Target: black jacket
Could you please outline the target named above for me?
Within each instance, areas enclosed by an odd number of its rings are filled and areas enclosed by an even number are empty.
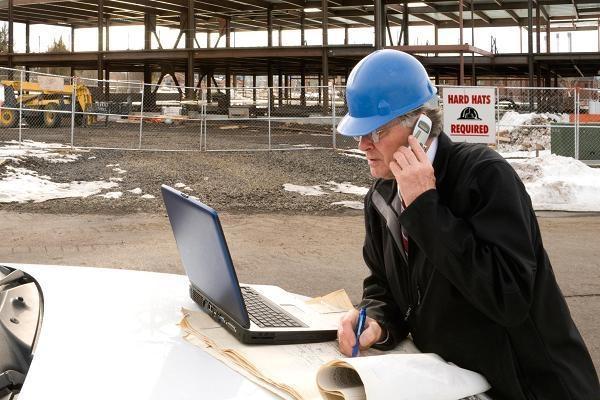
[[[404,260],[383,219],[373,204],[373,191],[377,190],[389,205],[397,194],[396,180],[377,180],[365,198],[366,237],[363,252],[371,274],[365,279],[362,305],[368,307],[368,314],[390,330],[391,340],[385,344],[391,347],[409,333],[420,351],[437,353],[446,360],[484,375],[493,387],[489,394],[495,399],[558,399],[600,400],[598,379],[590,355],[570,315],[569,309],[557,284],[547,255],[544,249],[539,229],[529,196],[513,168],[497,153],[481,145],[454,143],[442,133],[434,161],[437,189],[425,192],[406,208],[398,219],[409,235],[408,265]]]

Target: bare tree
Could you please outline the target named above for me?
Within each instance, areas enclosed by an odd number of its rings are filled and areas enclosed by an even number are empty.
[[[0,53],[8,53],[8,28],[4,23],[0,29]]]

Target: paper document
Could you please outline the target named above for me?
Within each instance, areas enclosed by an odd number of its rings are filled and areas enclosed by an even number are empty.
[[[391,392],[395,398],[427,400],[448,399],[457,400],[470,395],[486,391],[489,386],[480,375],[448,364],[436,355],[421,354],[410,340],[405,340],[393,350],[385,352],[373,349],[361,353],[361,357],[347,359],[339,351],[337,341],[287,345],[246,345],[240,342],[204,312],[182,309],[183,317],[180,323],[186,340],[200,347],[220,361],[281,398],[303,400],[336,399],[368,400],[388,399]],[[347,295],[343,291],[307,301],[316,310],[329,318],[340,318],[352,305]]]
[[[287,345],[246,345],[242,343],[203,312],[199,312],[183,309],[184,317],[179,325],[187,335],[186,340],[211,350],[207,351],[232,368],[246,376],[252,375],[251,380],[270,390],[273,388],[286,392],[289,398],[301,400],[321,399],[315,380],[316,374],[319,368],[326,363],[344,357],[339,351],[337,341]],[[409,353],[418,351],[410,341],[406,341],[403,345],[398,347],[397,352]],[[371,348],[364,354],[379,355],[386,353]],[[195,337],[192,342],[190,335]]]
[[[466,370],[445,362],[442,358],[434,354],[386,354],[388,355],[347,358],[331,361],[319,369],[317,376],[317,384],[324,399],[346,399],[350,400],[387,399],[393,392],[395,398],[406,400],[456,400],[479,394],[489,390],[490,386],[483,376],[472,371]]]

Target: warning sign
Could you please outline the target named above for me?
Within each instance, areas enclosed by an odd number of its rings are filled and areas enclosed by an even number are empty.
[[[495,128],[495,88],[465,87],[443,87],[444,131],[455,141],[464,141],[482,143],[495,143],[496,139]]]

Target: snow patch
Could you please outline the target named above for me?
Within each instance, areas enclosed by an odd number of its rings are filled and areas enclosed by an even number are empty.
[[[572,158],[549,154],[545,154],[539,157],[521,160],[508,160],[521,178],[536,210],[585,211],[600,211],[600,170],[592,168],[581,162]]]
[[[332,181],[327,182],[328,187],[331,191],[341,193],[352,194],[361,196],[365,196],[370,189],[365,187],[356,186],[349,182],[345,182],[339,183]]]
[[[339,205],[345,207],[354,209],[361,210],[364,208],[364,203],[359,201],[340,201],[338,202],[334,202],[330,204],[333,205]]]
[[[60,183],[52,182],[48,176],[40,176],[37,172],[23,168],[18,168],[9,166],[5,169],[8,171],[0,181],[0,203],[5,203],[16,202],[23,203],[28,201],[41,202],[52,199],[78,197],[87,197],[99,193],[104,189],[112,188],[119,185],[115,183],[103,181],[94,181],[88,182],[76,181],[68,183]]]
[[[121,192],[108,192],[97,196],[102,197],[109,199],[117,199],[121,197],[123,193]]]
[[[314,186],[304,186],[287,183],[283,185],[284,190],[292,192],[300,193],[301,195],[310,196],[319,196],[327,194],[321,190],[321,186],[318,185]]]

